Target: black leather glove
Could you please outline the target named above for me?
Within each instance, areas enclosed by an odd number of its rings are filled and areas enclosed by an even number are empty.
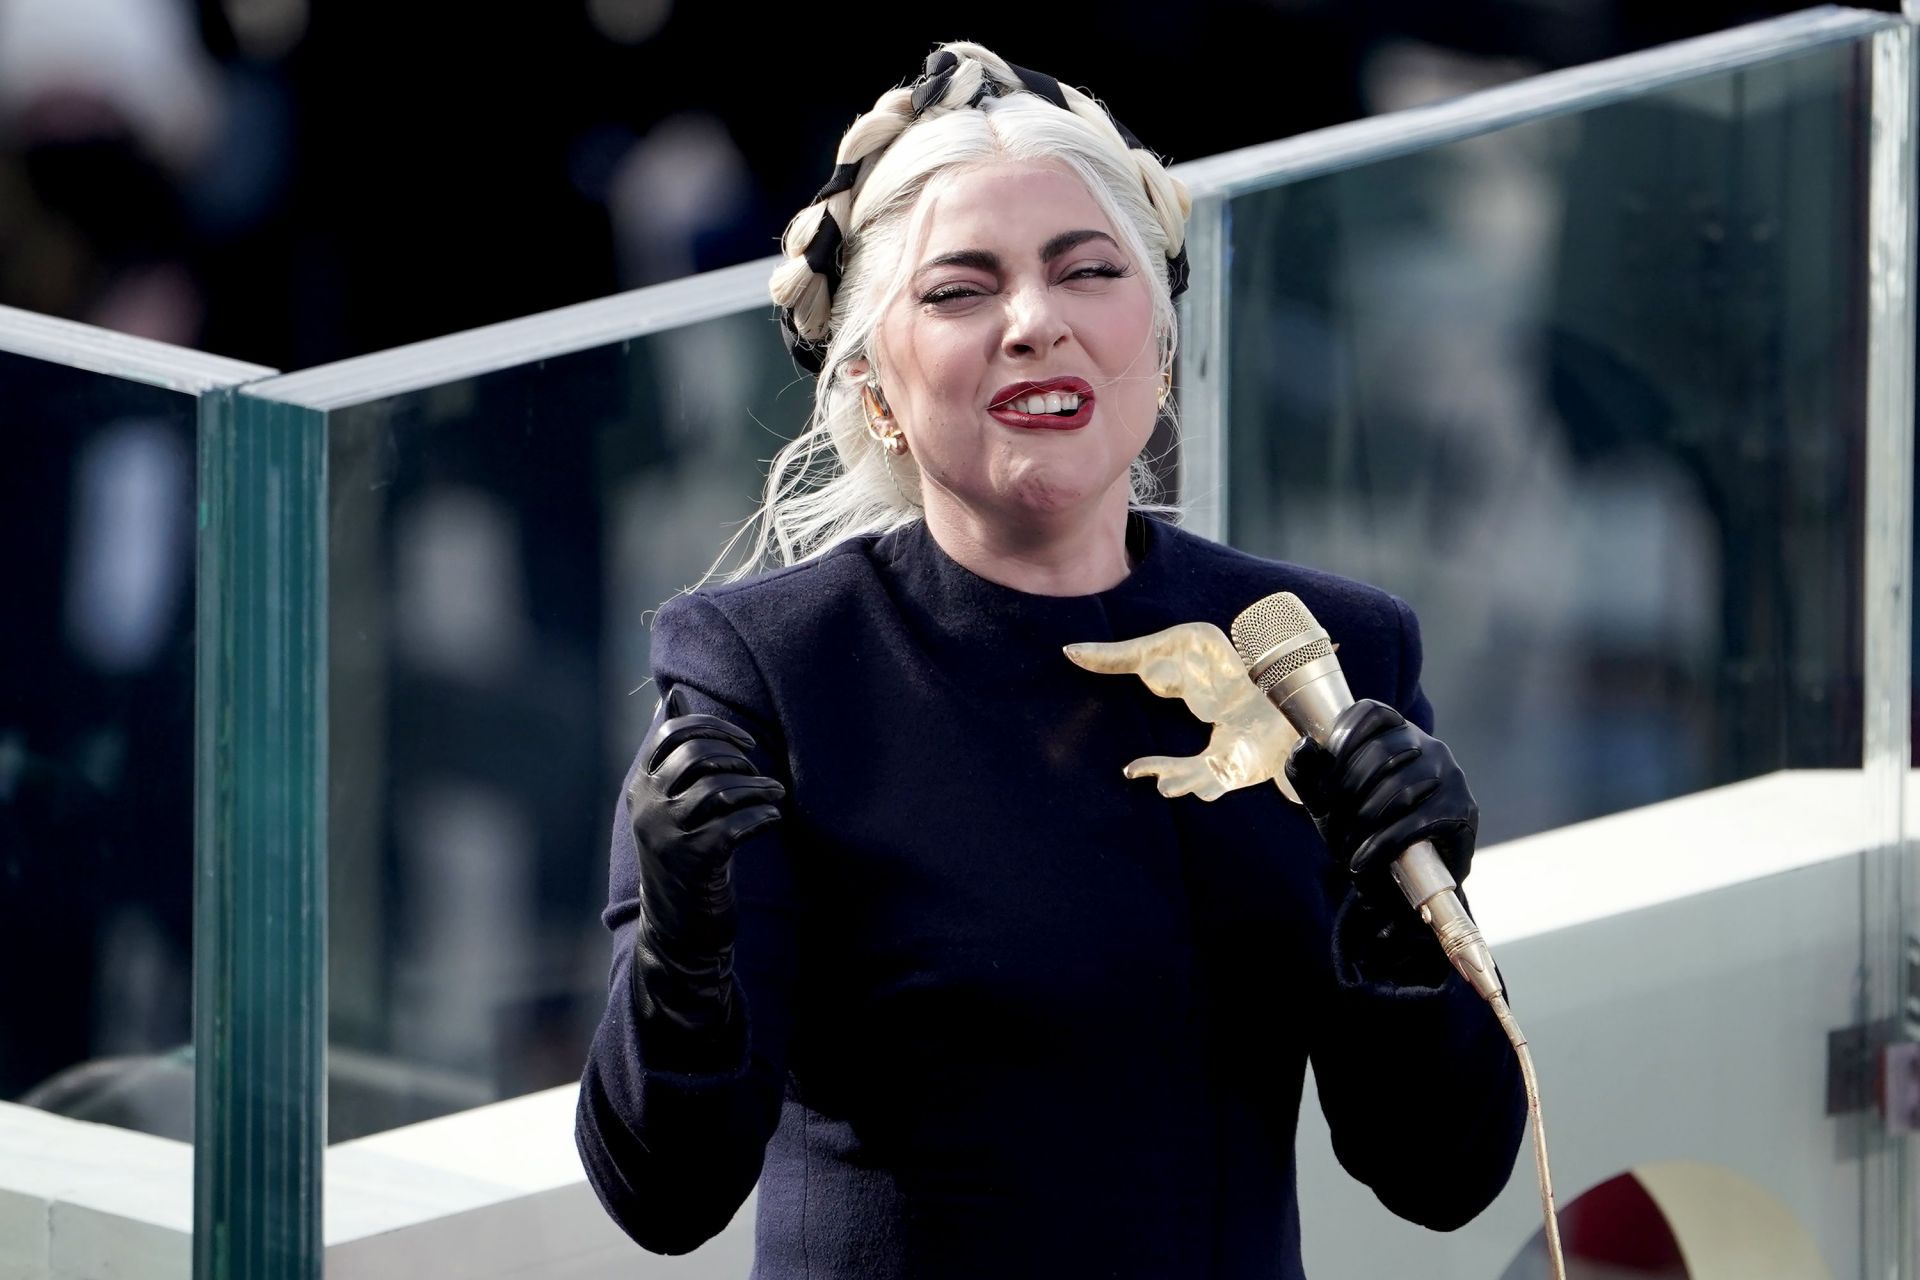
[[[1472,862],[1479,814],[1463,774],[1445,743],[1414,726],[1392,708],[1375,700],[1359,700],[1336,718],[1325,749],[1304,736],[1287,759],[1286,772],[1332,854],[1351,869],[1362,895],[1378,908],[1397,902],[1404,912],[1406,900],[1390,876],[1390,865],[1411,843],[1430,839],[1457,882],[1464,881]]]
[[[718,716],[687,713],[680,690],[671,687],[662,700],[640,751],[641,764],[626,795],[638,857],[640,911],[634,958],[635,1007],[642,1026],[671,1026],[649,1055],[658,1064],[683,1071],[718,1070],[728,1065],[728,1029],[733,1020],[732,968],[738,916],[731,881],[732,852],[742,841],[780,816],[775,803],[786,795],[780,783],[759,773],[744,753],[756,745],[748,732]]]

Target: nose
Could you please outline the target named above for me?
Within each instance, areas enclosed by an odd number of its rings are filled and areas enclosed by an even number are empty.
[[[1002,339],[1003,352],[1011,358],[1029,358],[1047,353],[1067,340],[1071,329],[1053,293],[1043,281],[1015,288],[1009,297],[1006,324]]]

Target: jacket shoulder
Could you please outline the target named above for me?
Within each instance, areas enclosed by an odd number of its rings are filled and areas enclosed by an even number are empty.
[[[1173,527],[1172,536],[1179,542],[1189,589],[1211,593],[1231,617],[1264,596],[1284,591],[1297,595],[1319,623],[1338,639],[1335,626],[1367,632],[1401,629],[1403,613],[1411,618],[1411,610],[1397,595],[1353,578],[1283,560],[1265,558]]]
[[[838,608],[842,609],[877,586],[871,556],[875,535],[862,535],[844,540],[813,559],[771,570],[736,582],[696,589],[662,606],[661,616],[690,597],[711,606],[750,643],[770,632],[789,632],[797,624],[817,624]]]
[[[1227,632],[1240,612],[1269,595],[1285,591],[1295,594],[1337,647],[1341,665],[1355,696],[1381,699],[1422,722],[1423,729],[1430,714],[1417,687],[1422,658],[1417,620],[1411,608],[1398,596],[1360,580],[1287,561],[1262,557],[1174,528],[1182,581],[1181,594],[1201,607],[1201,615]]]
[[[821,649],[831,630],[829,618],[854,616],[873,576],[861,537],[839,544],[817,558],[736,582],[693,589],[663,603],[652,618],[648,659],[658,684],[684,686],[708,701],[698,709],[736,720],[764,743],[778,738],[784,695],[797,670],[791,654]]]
[[[656,677],[697,678],[700,664],[723,661],[736,681],[750,679],[762,687],[777,686],[789,669],[789,659],[798,651],[805,669],[805,656],[845,640],[851,628],[857,628],[883,594],[871,557],[875,535],[858,535],[835,545],[818,557],[735,582],[699,588],[668,600],[655,615],[651,632]]]

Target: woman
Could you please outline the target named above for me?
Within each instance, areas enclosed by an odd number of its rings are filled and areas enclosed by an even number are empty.
[[[774,287],[794,354],[820,374],[811,428],[775,461],[758,536],[788,567],[679,596],[658,613],[652,655],[663,697],[616,814],[608,923],[616,938],[608,1007],[584,1074],[576,1135],[606,1209],[648,1250],[684,1253],[722,1229],[757,1181],[756,1277],[1027,1276],[1229,1277],[1301,1275],[1292,1139],[1309,1058],[1341,1162],[1398,1214],[1443,1230],[1467,1221],[1504,1185],[1518,1146],[1524,1105],[1505,1039],[1386,881],[1386,858],[1424,836],[1465,875],[1478,815],[1419,689],[1418,631],[1404,604],[1367,586],[1218,547],[1158,517],[1141,460],[1171,369],[1185,191],[1089,98],[970,44],[950,44],[848,130],[832,181],[789,229]],[[1219,623],[1276,590],[1295,591],[1336,639],[1357,702],[1337,754],[1305,747],[1288,764],[1312,819],[1270,786],[1173,800],[1121,773],[1132,758],[1198,753],[1210,728],[1136,683],[1101,679],[1066,660],[1063,644],[1134,637],[1196,619]],[[1413,1078],[1445,1107],[1412,1125],[1398,1105]]]

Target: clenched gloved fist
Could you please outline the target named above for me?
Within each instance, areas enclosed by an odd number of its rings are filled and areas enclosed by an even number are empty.
[[[1332,854],[1352,870],[1363,897],[1380,907],[1396,902],[1404,911],[1406,901],[1389,874],[1390,866],[1412,843],[1430,839],[1458,883],[1469,871],[1477,833],[1478,809],[1463,774],[1445,743],[1406,721],[1395,709],[1375,700],[1359,700],[1337,717],[1325,748],[1304,736],[1287,759],[1286,772]]]
[[[741,842],[781,816],[775,804],[787,794],[781,783],[760,773],[744,753],[756,745],[747,731],[715,715],[688,714],[678,687],[664,696],[639,753],[642,764],[628,789],[627,800],[638,854],[640,913],[635,948],[635,1004],[643,1024],[666,1023],[680,1032],[681,1048],[719,1033],[731,1022],[733,953],[738,916],[731,881],[732,853]]]

